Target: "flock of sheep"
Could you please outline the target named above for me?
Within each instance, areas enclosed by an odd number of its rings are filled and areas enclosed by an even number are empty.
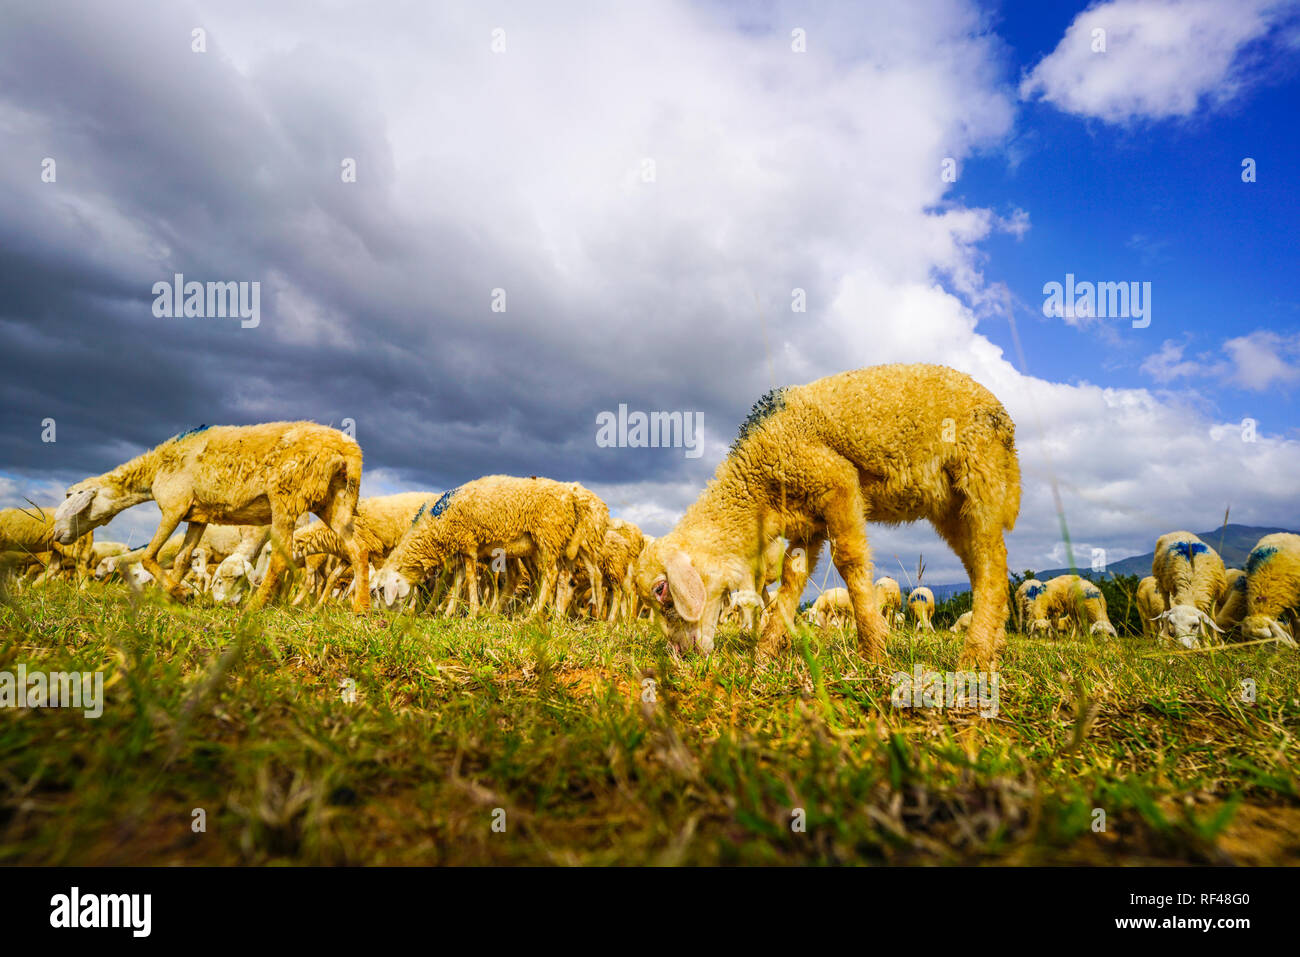
[[[1013,422],[996,398],[968,376],[945,367],[918,364],[871,367],[768,393],[758,402],[704,493],[672,531],[656,540],[615,518],[597,495],[576,482],[492,475],[439,494],[416,492],[360,499],[361,449],[338,430],[307,422],[205,427],[185,432],[104,474],[76,483],[55,510],[0,510],[0,560],[7,572],[42,582],[57,574],[101,581],[120,576],[137,589],[152,581],[175,598],[206,591],[217,601],[261,606],[281,593],[292,604],[350,598],[354,612],[366,613],[374,597],[388,607],[413,607],[448,616],[461,613],[586,614],[615,623],[651,614],[676,650],[711,651],[718,624],[730,615],[760,630],[760,648],[771,653],[785,643],[805,586],[825,543],[846,587],[823,592],[808,613],[822,627],[837,617],[853,619],[863,656],[879,661],[889,629],[910,614],[921,629],[931,628],[934,596],[922,586],[903,596],[894,578],[874,580],[865,524],[928,520],[961,560],[971,580],[974,606],[953,627],[966,635],[963,661],[992,669],[1004,643],[1009,609],[1017,630],[1033,634],[1072,630],[1114,637],[1101,591],[1079,575],[1023,582],[1010,602],[1004,533],[1014,528],[1021,496]],[[1244,569],[1226,572],[1217,552],[1188,532],[1174,532],[1159,539],[1152,577],[1143,581],[1136,598],[1151,632],[1193,647],[1221,632],[1294,644],[1291,617],[1300,603],[1300,535],[1278,534],[1260,540]],[[125,509],[150,499],[163,516],[152,541],[139,549],[93,540],[93,531]],[[283,580],[290,562],[304,571],[297,584]]]

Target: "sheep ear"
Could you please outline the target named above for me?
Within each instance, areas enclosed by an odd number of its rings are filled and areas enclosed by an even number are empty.
[[[55,520],[65,520],[80,513],[87,508],[97,492],[97,488],[88,488],[69,496],[60,504],[55,513]]]
[[[669,554],[665,560],[665,571],[675,608],[680,616],[688,622],[698,622],[702,616],[705,599],[705,591],[702,579],[692,564],[689,556],[680,550]]]
[[[1211,617],[1206,613],[1202,611],[1201,615],[1204,621],[1213,629],[1217,632],[1223,633],[1223,629],[1219,627],[1212,617]]]

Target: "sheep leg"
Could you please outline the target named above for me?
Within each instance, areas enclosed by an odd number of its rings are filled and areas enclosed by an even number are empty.
[[[793,629],[794,610],[797,606],[799,596],[805,586],[822,544],[821,536],[817,536],[807,541],[790,540],[790,551],[783,562],[779,589],[768,612],[768,616],[760,637],[759,650],[761,654],[774,655],[784,648],[787,631]],[[804,549],[804,561],[798,561],[792,556],[796,549]]]
[[[1007,613],[1006,550],[999,517],[990,515],[987,524],[989,531],[980,522],[978,513],[972,517],[963,517],[958,508],[947,521],[935,524],[936,529],[962,561],[972,584],[973,600],[972,618],[963,649],[961,667],[973,670],[994,670],[1001,650],[1005,643],[1005,622]]]
[[[161,523],[141,557],[139,563],[169,594],[174,596],[178,593],[179,581],[173,583],[163,570],[156,557],[162,547],[183,519],[184,510],[177,509],[171,512],[164,512]]]
[[[865,509],[860,487],[855,474],[844,476],[839,493],[827,502],[824,510],[827,532],[832,541],[832,559],[848,590],[857,632],[859,647],[869,661],[884,660],[889,627],[876,605],[871,556],[864,520]]]
[[[337,583],[348,567],[345,562],[339,562],[326,578],[324,584],[321,589],[319,598],[315,604],[318,606],[327,601]]]
[[[191,557],[198,543],[207,527],[206,523],[191,522],[188,523],[186,533],[181,547],[172,563],[173,570],[177,572],[177,580],[178,586],[190,570]]]
[[[540,572],[535,600],[529,615],[531,619],[541,615],[547,604],[555,593],[560,569],[555,559],[550,554],[542,553],[537,557],[537,564]]]
[[[469,617],[473,618],[479,615],[479,588],[477,558],[475,554],[468,554],[463,557],[465,579],[468,587],[469,595]]]
[[[462,563],[457,563],[453,579],[448,591],[444,616],[449,618],[454,616],[461,589],[464,576],[464,567]]]
[[[276,591],[286,567],[284,548],[291,546],[294,527],[294,517],[286,513],[273,511],[272,520],[272,546],[269,563],[262,582],[250,600],[249,609],[254,610],[264,607]]]

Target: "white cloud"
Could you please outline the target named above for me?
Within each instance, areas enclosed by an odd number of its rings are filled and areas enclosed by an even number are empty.
[[[1294,49],[1291,17],[1297,8],[1296,0],[1113,0],[1088,7],[1073,20],[1055,50],[1041,60],[1023,79],[1019,90],[1024,99],[1039,97],[1066,112],[1122,124],[1135,120],[1187,117],[1206,107],[1213,108],[1235,99],[1264,71],[1259,59],[1248,55],[1252,44],[1281,26],[1276,56]],[[1098,31],[1104,31],[1105,52],[1097,52]]]
[[[572,396],[598,409],[640,393],[666,409],[708,409],[705,457],[691,462],[672,449],[672,470],[644,477],[632,463],[590,482],[618,514],[662,534],[694,498],[734,432],[735,416],[771,385],[803,382],[847,368],[889,362],[940,362],[969,372],[1000,397],[1017,422],[1025,490],[1021,518],[1008,544],[1014,569],[1062,564],[1054,482],[1073,536],[1117,555],[1145,552],[1163,530],[1212,527],[1231,503],[1235,521],[1279,524],[1296,513],[1300,444],[1262,434],[1254,444],[1236,441],[1192,404],[1147,390],[1045,381],[1019,370],[985,334],[999,296],[982,272],[981,244],[996,230],[1032,241],[1028,210],[1001,215],[954,202],[940,176],[941,159],[995,146],[1011,133],[1014,94],[999,81],[998,40],[983,33],[979,10],[958,0],[902,1],[832,18],[798,12],[810,52],[789,52],[790,19],[780,6],[745,31],[680,5],[519,8],[506,16],[444,8],[369,8],[356,18],[321,17],[311,4],[224,4],[203,10],[214,53],[203,69],[234,71],[239,91],[303,159],[288,172],[268,158],[266,175],[330,180],[320,199],[275,226],[294,251],[276,262],[287,323],[264,322],[258,344],[363,340],[368,351],[399,349],[428,363],[427,381],[395,383],[381,421],[359,421],[358,439],[367,450],[367,494],[429,485],[371,459],[372,435],[394,436],[441,468],[501,470],[493,456],[524,449],[528,469],[566,479],[591,462],[594,428],[555,437],[532,425]],[[924,525],[871,530],[878,569],[905,580],[923,550],[932,583],[963,578],[957,559]],[[301,120],[292,92],[321,88],[358,140],[315,147],[335,126]],[[426,420],[410,410],[409,394],[469,382],[475,401],[444,420]],[[272,416],[287,399],[273,369],[238,394],[239,408]],[[337,159],[356,148],[377,158],[360,166],[364,202],[337,199]],[[490,314],[486,294],[498,283],[510,287],[510,313]],[[488,48],[492,27],[505,24],[508,51],[494,56]],[[189,115],[188,74],[178,69],[172,85]],[[808,290],[808,312],[790,312],[790,289]],[[1181,351],[1153,367],[1178,377]],[[639,178],[644,158],[656,160],[656,182]],[[1145,14],[1133,17],[1132,37],[1147,38]],[[147,235],[131,248],[155,249]]]
[[[1217,354],[1208,352],[1199,354],[1194,358],[1185,358],[1186,344],[1166,339],[1159,351],[1147,357],[1139,368],[1160,383],[1168,383],[1181,379],[1195,379],[1210,380],[1249,391],[1260,392],[1300,383],[1300,333],[1286,334],[1264,329],[1226,340]]]

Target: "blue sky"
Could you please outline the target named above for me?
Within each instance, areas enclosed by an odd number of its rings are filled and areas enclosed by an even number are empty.
[[[1067,113],[1044,101],[1023,101],[1009,152],[1004,143],[967,161],[953,194],[965,204],[1031,210],[1032,231],[1024,240],[994,235],[985,244],[987,278],[1004,282],[1031,311],[1042,305],[1042,284],[1073,272],[1078,279],[1151,281],[1153,288],[1153,324],[1136,330],[1124,321],[1109,321],[1106,336],[1068,328],[1033,313],[1018,316],[1020,333],[1032,373],[1064,381],[1078,378],[1134,387],[1162,385],[1140,366],[1169,339],[1184,347],[1186,357],[1217,351],[1224,340],[1263,329],[1294,337],[1300,330],[1300,255],[1296,227],[1300,214],[1294,159],[1300,152],[1300,73],[1294,51],[1251,71],[1252,82],[1236,101],[1183,118],[1134,117],[1121,125]],[[1018,75],[1028,71],[1055,48],[1068,24],[1087,4],[1000,3],[995,28]],[[1257,418],[1261,430],[1295,436],[1300,426],[1294,384],[1257,390],[1215,380],[1196,391],[1224,421]],[[1243,183],[1241,163],[1246,156],[1257,160],[1257,181]],[[1008,332],[989,322],[982,331],[1009,349]],[[1166,384],[1186,388],[1186,380]]]

